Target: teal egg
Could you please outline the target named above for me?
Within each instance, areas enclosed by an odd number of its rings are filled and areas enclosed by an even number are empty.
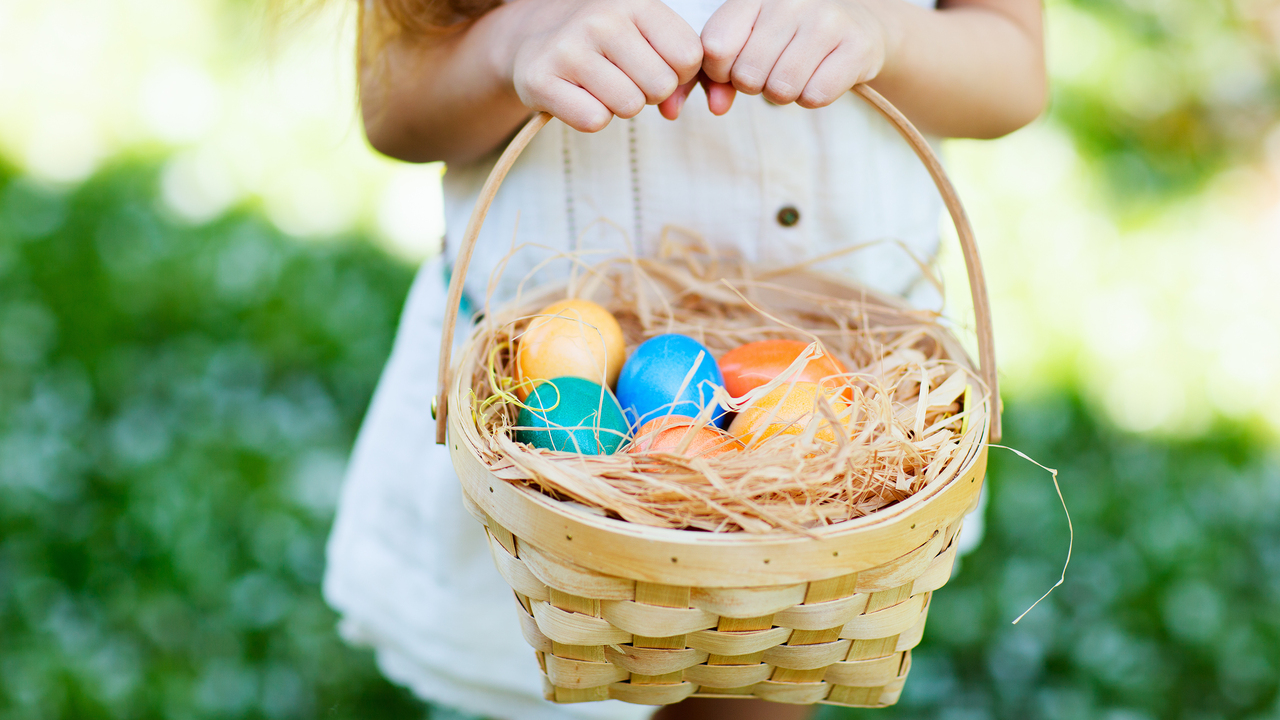
[[[615,453],[627,438],[629,427],[617,400],[611,392],[595,382],[576,377],[561,377],[541,382],[532,389],[518,415],[515,440],[545,449],[594,455]]]

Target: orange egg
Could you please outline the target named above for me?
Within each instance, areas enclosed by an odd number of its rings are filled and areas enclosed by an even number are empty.
[[[626,357],[625,343],[621,328],[615,317],[600,305],[587,300],[569,299],[552,304],[542,309],[517,341],[516,366],[517,395],[524,400],[530,388],[527,380],[556,378],[568,376],[582,378],[613,389]]]
[[[647,422],[637,430],[635,439],[627,449],[628,453],[659,452],[675,453],[688,434],[693,429],[694,419],[684,416],[673,415],[656,418]],[[711,457],[742,450],[744,446],[738,439],[713,426],[704,426],[696,429],[695,434],[685,451],[681,454],[686,457]]]
[[[767,439],[777,434],[798,435],[803,433],[812,420],[820,423],[815,435],[817,439],[832,442],[836,442],[836,431],[818,408],[819,398],[825,398],[842,425],[848,422],[850,406],[839,391],[811,382],[795,382],[781,385],[741,411],[728,428],[728,432],[739,439],[749,448],[757,447]],[[848,428],[841,427],[840,431],[843,435]]]
[[[769,382],[783,373],[808,346],[808,342],[793,340],[776,339],[749,343],[733,349],[720,358],[719,365],[723,375],[726,389],[734,398],[741,397],[751,390]],[[842,364],[826,350],[821,357],[810,360],[791,380],[814,383],[821,382],[830,387],[840,387],[846,383],[843,377],[830,377],[843,375],[846,371]]]

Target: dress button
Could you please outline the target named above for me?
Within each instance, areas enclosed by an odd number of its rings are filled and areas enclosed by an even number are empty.
[[[778,223],[784,227],[791,227],[795,225],[799,222],[800,216],[798,209],[792,206],[785,206],[778,211],[777,216]]]

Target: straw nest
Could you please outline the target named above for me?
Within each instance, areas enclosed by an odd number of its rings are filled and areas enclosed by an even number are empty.
[[[866,515],[954,477],[979,437],[980,419],[969,415],[985,410],[982,385],[966,355],[935,313],[911,309],[900,301],[800,267],[764,271],[738,259],[713,257],[689,247],[668,246],[656,259],[615,258],[592,266],[575,256],[573,277],[564,285],[534,293],[520,292],[511,304],[480,319],[473,338],[472,366],[459,369],[471,389],[478,455],[495,475],[608,516],[651,526],[719,532],[801,532]],[[658,451],[591,456],[532,448],[513,439],[519,401],[513,392],[514,346],[536,312],[548,303],[567,297],[588,298],[608,307],[622,326],[629,351],[645,340],[661,333],[684,333],[699,340],[717,356],[751,341],[778,338],[798,339],[812,343],[793,368],[822,353],[831,353],[850,371],[838,379],[847,384],[848,409],[821,401],[796,434],[779,434],[746,451],[700,458]],[[736,399],[723,392],[716,397],[735,413],[786,382],[785,376]],[[841,433],[819,432],[830,427],[847,428]],[[694,425],[709,423],[707,412]]]

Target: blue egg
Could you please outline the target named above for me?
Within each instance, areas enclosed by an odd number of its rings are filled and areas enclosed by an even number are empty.
[[[613,454],[627,438],[629,427],[615,396],[598,384],[578,377],[560,377],[538,383],[532,390],[518,414],[515,439],[539,448],[592,455]]]
[[[715,359],[706,347],[692,338],[677,334],[665,334],[650,339],[636,348],[623,367],[617,383],[617,396],[633,429],[652,419],[669,414],[695,417],[712,402],[714,389],[724,387],[723,377]],[[727,418],[725,409],[718,406],[711,417],[718,426],[723,427]]]

